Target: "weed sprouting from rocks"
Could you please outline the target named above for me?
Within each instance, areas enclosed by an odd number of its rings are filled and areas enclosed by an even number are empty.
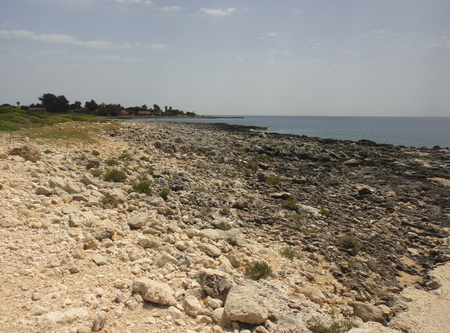
[[[330,325],[326,325],[319,320],[312,320],[307,323],[309,330],[314,333],[341,333],[348,332],[352,327],[351,323],[347,320],[337,321],[333,321]]]
[[[132,185],[134,191],[138,193],[151,194],[151,190],[150,185],[151,185],[149,181],[141,181],[143,182],[136,183]]]
[[[299,207],[296,201],[297,200],[291,199],[293,198],[288,198],[282,203],[282,207],[286,209],[291,210],[293,211],[298,210]]]
[[[100,178],[102,174],[102,171],[97,169],[91,169],[90,171],[93,176],[96,177]]]
[[[131,161],[132,159],[131,155],[127,153],[121,153],[123,154],[119,155],[118,159],[122,161]]]
[[[112,207],[117,207],[118,203],[118,200],[112,195],[108,193],[102,197],[101,202],[104,206],[109,205],[114,206]]]
[[[100,154],[101,153],[97,150],[92,150],[91,154],[94,156],[99,156]]]
[[[337,242],[340,247],[347,249],[351,249],[358,250],[361,246],[359,239],[352,235],[344,235],[340,237],[339,238]]]
[[[291,247],[285,247],[280,253],[282,256],[287,258],[291,260],[292,260],[299,257],[298,253]]]
[[[330,216],[331,214],[331,213],[328,209],[322,208],[321,207],[319,211],[322,215],[326,216]]]
[[[162,188],[160,192],[159,191],[158,196],[162,197],[165,200],[169,199],[168,198],[169,193],[170,195],[171,190],[169,188],[165,187],[166,188]]]
[[[109,158],[111,159],[108,159],[104,161],[106,165],[110,166],[114,166],[119,164],[117,160],[113,158]]]
[[[245,273],[248,277],[254,280],[266,279],[267,278],[273,275],[273,273],[272,269],[267,263],[263,262],[255,262],[249,267],[248,267]]]
[[[281,178],[277,176],[270,176],[265,179],[265,183],[268,185],[276,185],[280,183],[281,183]]]
[[[104,179],[105,181],[114,182],[124,182],[126,179],[126,174],[124,171],[115,169],[111,169],[107,171],[106,171],[104,175]]]

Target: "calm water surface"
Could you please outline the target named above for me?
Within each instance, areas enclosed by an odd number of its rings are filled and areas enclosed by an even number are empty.
[[[243,118],[221,118],[215,119],[195,118],[191,119],[187,118],[179,119],[161,118],[157,121],[165,121],[211,123],[222,123],[251,126],[267,127],[269,132],[274,132],[284,134],[307,135],[305,136],[357,141],[364,138],[379,143],[430,148],[434,146],[450,147],[450,117],[328,117],[306,116],[243,116]]]

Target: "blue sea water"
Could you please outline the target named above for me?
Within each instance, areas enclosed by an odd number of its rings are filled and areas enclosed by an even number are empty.
[[[418,147],[426,147],[431,148],[435,146],[450,147],[450,117],[360,117],[294,116],[244,116],[240,118],[184,118],[180,119],[168,118],[161,118],[157,121],[193,122],[204,123],[223,123],[250,126],[268,127],[268,132],[274,132],[284,134],[304,135],[314,137],[356,141],[364,139],[370,140],[378,143]]]

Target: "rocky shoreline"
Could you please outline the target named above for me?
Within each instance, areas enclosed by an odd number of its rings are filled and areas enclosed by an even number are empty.
[[[0,265],[0,332],[151,332],[319,332],[334,326],[345,332],[446,332],[444,326],[431,327],[427,319],[437,315],[412,311],[428,296],[443,304],[437,311],[447,310],[450,303],[448,290],[450,251],[450,150],[437,147],[430,149],[376,144],[370,141],[355,142],[258,132],[256,128],[219,124],[173,123],[125,120],[92,126],[73,123],[59,126],[61,133],[77,127],[88,134],[90,140],[47,139],[3,136],[0,154]],[[253,280],[247,275],[257,262],[272,272],[267,278]]]

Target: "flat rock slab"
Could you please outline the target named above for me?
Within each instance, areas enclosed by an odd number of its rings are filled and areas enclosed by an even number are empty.
[[[250,324],[262,324],[268,319],[268,310],[263,301],[263,300],[256,292],[253,288],[244,286],[234,286],[228,295],[225,305],[224,312],[227,318],[228,318],[232,321],[237,321]]]

